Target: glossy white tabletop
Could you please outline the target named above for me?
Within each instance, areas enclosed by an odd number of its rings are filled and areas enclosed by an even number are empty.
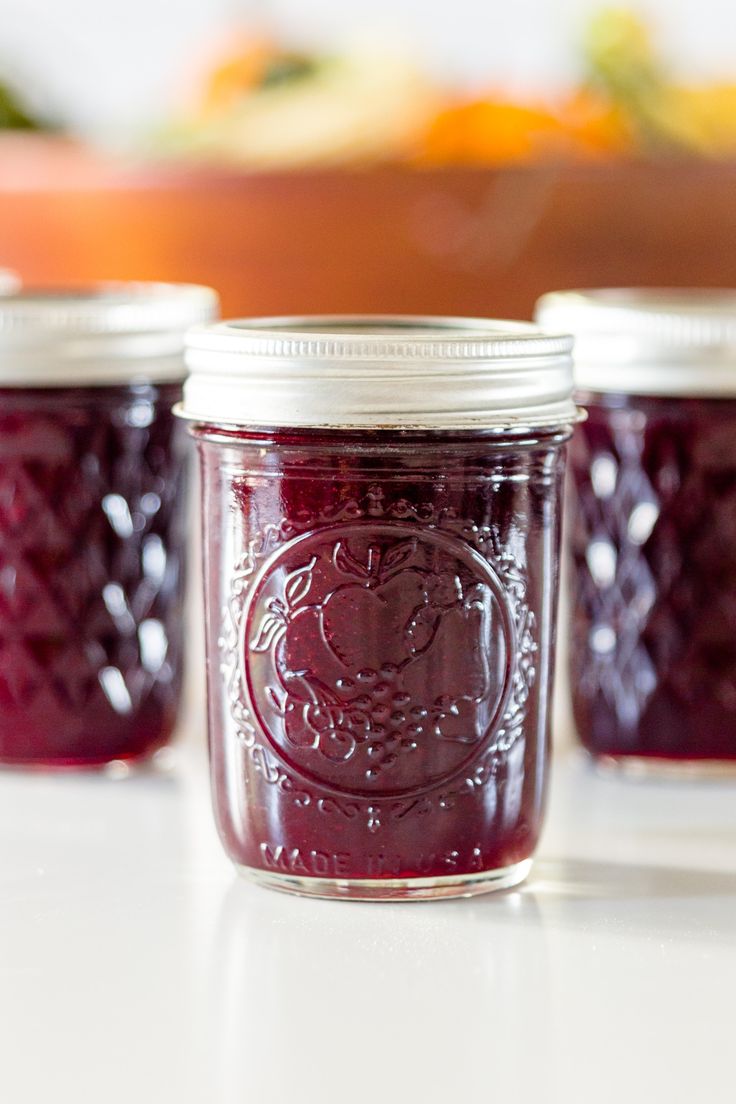
[[[223,1104],[506,1101],[733,1102],[736,1095],[736,783],[643,783],[600,777],[568,750],[557,757],[548,828],[531,879],[521,890],[464,901],[381,905],[301,900],[239,883],[221,852],[212,826],[201,742],[191,739],[176,750],[170,770],[113,780],[102,776],[0,774],[0,1100],[5,1104]]]

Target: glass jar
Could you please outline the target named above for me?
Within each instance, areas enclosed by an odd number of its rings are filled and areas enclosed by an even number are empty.
[[[569,338],[546,336],[528,325],[467,320],[330,318],[233,322],[190,334],[183,414],[191,419],[201,463],[211,768],[215,815],[224,847],[240,870],[264,885],[319,896],[390,898],[462,895],[515,884],[525,877],[540,830],[547,780],[549,698],[554,656],[560,488],[566,440],[574,419]]]
[[[209,288],[121,283],[78,292],[23,292],[0,298],[0,759],[1,763],[50,767],[91,766],[148,756],[168,740],[175,725],[182,674],[183,438],[171,409],[181,396],[183,334],[188,325],[213,317],[217,299]]]
[[[614,290],[552,294],[541,299],[537,317],[546,325],[564,325],[576,334],[576,373],[579,400],[588,409],[588,420],[577,429],[571,448],[570,513],[571,579],[570,675],[575,721],[582,744],[597,759],[629,770],[718,768],[736,762],[736,303],[736,293],[723,291]]]

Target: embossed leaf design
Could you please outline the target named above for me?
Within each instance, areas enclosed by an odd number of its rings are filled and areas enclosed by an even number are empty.
[[[266,695],[276,713],[281,716],[285,716],[285,706],[286,698],[281,698],[275,688],[269,685],[266,689]]]
[[[416,548],[416,540],[412,539],[397,544],[386,552],[383,558],[381,569],[382,577],[397,570],[405,564],[415,552]]]
[[[345,574],[364,579],[368,578],[370,572],[368,566],[357,560],[352,554],[345,543],[338,541],[334,547],[332,559],[335,567]]]
[[[263,618],[258,630],[252,640],[250,646],[251,650],[255,652],[267,652],[281,634],[285,633],[285,624],[283,619],[277,615],[269,612]]]
[[[313,557],[308,564],[296,570],[288,575],[285,583],[284,592],[288,607],[291,609],[306,597],[312,582],[312,574],[317,558]]]

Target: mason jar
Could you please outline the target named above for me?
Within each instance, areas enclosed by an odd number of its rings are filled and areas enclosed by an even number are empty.
[[[566,442],[576,415],[572,399],[571,341],[522,324],[462,319],[340,317],[236,321],[191,332],[183,409],[197,444],[201,466],[211,775],[216,821],[225,849],[239,869],[260,884],[316,896],[370,898],[457,896],[513,885],[525,877],[540,831],[547,781],[550,692],[554,655],[561,483]]]
[[[631,770],[708,770],[736,764],[736,291],[628,290],[552,293],[539,302],[537,316],[544,325],[563,326],[576,334],[576,376],[579,400],[588,410],[588,419],[577,428],[571,448],[570,678],[576,727],[584,747],[601,762]]]
[[[215,315],[216,297],[209,289],[186,285],[112,284],[76,292],[21,292],[0,298],[0,763],[52,767],[92,766],[149,756],[169,739],[175,726],[182,677],[183,485],[185,442],[171,408],[181,396],[184,330]]]

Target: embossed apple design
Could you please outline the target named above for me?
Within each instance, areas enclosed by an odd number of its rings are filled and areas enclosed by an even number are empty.
[[[357,581],[347,582],[335,588],[326,598],[321,611],[321,624],[324,640],[342,665],[352,674],[375,668],[377,655],[383,664],[402,665],[430,645],[439,624],[442,609],[433,600],[434,593],[441,589],[425,568],[411,564],[416,552],[416,541],[408,540],[394,545],[382,553],[380,545],[370,544],[365,562],[358,560],[351,552],[346,542],[337,542],[333,552],[333,564],[337,571]]]
[[[388,544],[377,541],[351,548],[346,540],[338,540],[330,550],[328,563],[324,552],[287,576],[281,596],[271,596],[266,602],[267,611],[249,648],[255,652],[271,652],[277,681],[267,688],[271,710],[280,717],[286,741],[295,749],[317,751],[336,766],[360,755],[362,776],[370,782],[398,764],[405,753],[427,750],[427,735],[458,744],[475,742],[483,733],[489,685],[487,650],[492,598],[489,586],[466,579],[464,586],[450,557],[411,538]]]

